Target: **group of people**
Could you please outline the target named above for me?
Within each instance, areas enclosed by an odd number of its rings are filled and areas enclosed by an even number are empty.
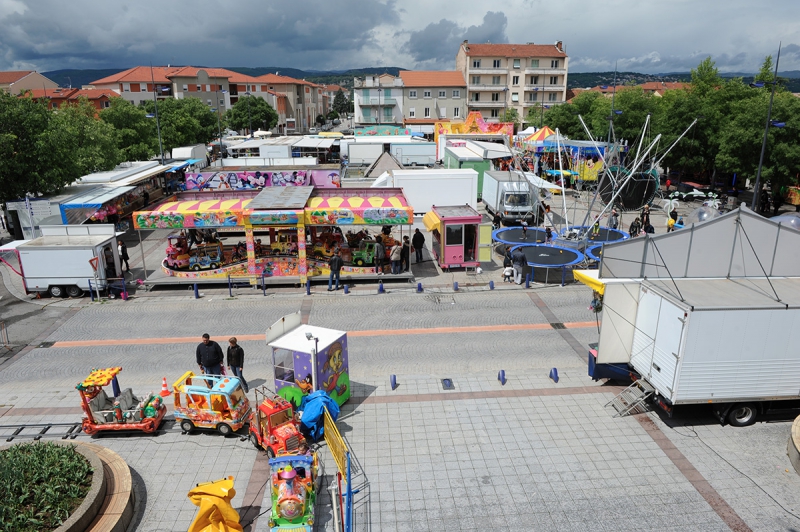
[[[632,238],[640,235],[641,234],[654,234],[655,230],[651,222],[650,215],[650,206],[645,204],[639,217],[636,217],[629,227],[629,233]]]
[[[507,246],[505,251],[503,265],[503,278],[504,282],[513,282],[519,285],[522,284],[522,276],[524,267],[527,263],[527,259],[520,246],[512,252],[511,250],[511,246]]]
[[[196,361],[202,373],[210,375],[225,375],[223,363],[226,361],[221,348],[219,344],[211,339],[209,333],[202,334],[202,342],[196,347]],[[227,366],[232,375],[239,378],[246,394],[249,390],[249,386],[242,374],[244,353],[243,348],[239,345],[236,337],[229,338],[229,345],[227,349]],[[207,385],[211,388],[211,383],[207,381]]]

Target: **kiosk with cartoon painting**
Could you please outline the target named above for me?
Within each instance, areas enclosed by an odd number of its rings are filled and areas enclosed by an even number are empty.
[[[297,406],[301,403],[303,396],[322,389],[340,406],[351,397],[351,387],[349,379],[349,364],[346,332],[311,325],[303,324],[300,312],[285,315],[266,330],[266,342],[272,351],[275,391],[282,397]]]

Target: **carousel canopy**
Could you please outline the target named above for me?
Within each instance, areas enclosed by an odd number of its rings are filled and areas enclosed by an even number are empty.
[[[539,142],[544,141],[548,137],[555,134],[553,130],[547,126],[544,126],[534,133],[525,138],[523,142]]]
[[[413,223],[413,210],[400,188],[369,188],[367,189],[317,189],[309,200],[305,210],[305,222],[309,225],[390,225],[409,224]]]

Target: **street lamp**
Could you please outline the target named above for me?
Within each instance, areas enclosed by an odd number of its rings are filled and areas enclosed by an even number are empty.
[[[317,387],[316,379],[317,369],[318,340],[320,340],[316,337],[310,332],[306,332],[305,335],[308,341],[314,340],[314,348],[311,359],[313,379],[312,377],[312,391],[316,391]]]
[[[508,87],[504,87],[503,89],[504,95],[504,114],[502,118],[501,122],[505,122],[506,121],[507,107],[507,103]]]
[[[249,124],[250,136],[252,139],[253,135],[252,124],[252,120],[250,106],[249,100],[250,100],[251,93],[249,92],[244,92],[245,96],[247,96],[247,102],[248,114]]]
[[[379,126],[381,123],[381,118],[382,104],[381,102],[383,89],[379,87],[377,91],[379,95],[379,105],[377,115],[378,113],[377,122]]]
[[[776,60],[774,75],[769,103],[767,116],[758,166],[753,195],[752,205],[754,212],[760,212],[759,195],[760,191],[759,187],[761,174],[767,141],[767,137],[771,123],[771,111],[773,104],[775,89],[778,81],[777,76],[781,47],[781,43],[779,43],[779,48]],[[754,83],[753,86],[759,86],[763,87],[763,83]]]
[[[223,148],[221,132],[221,116],[219,93],[219,78],[215,78],[217,82],[215,86],[215,94],[217,102],[218,126],[218,139],[219,155],[221,159],[223,156]],[[225,94],[226,90],[222,90],[223,95]]]
[[[159,142],[160,162],[161,165],[164,165],[164,157],[162,140],[160,132],[160,123],[158,114],[157,101],[157,90],[155,85],[152,64],[150,65],[151,75],[151,80],[153,87],[153,96],[154,100],[155,112],[154,116],[156,120],[158,138]],[[149,117],[153,116],[147,115]]]

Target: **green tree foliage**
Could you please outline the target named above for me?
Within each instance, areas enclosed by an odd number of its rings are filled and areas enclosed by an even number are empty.
[[[158,141],[155,121],[147,118],[147,114],[143,108],[137,107],[122,98],[111,98],[110,107],[101,111],[100,118],[105,122],[112,125],[116,130],[119,150],[121,151],[123,160],[130,161],[148,160],[158,153]]]
[[[163,148],[165,152],[177,147],[187,146],[201,143],[205,144],[217,136],[217,114],[212,111],[197,98],[185,98],[183,99],[166,99],[158,101],[158,119],[160,126]],[[149,100],[142,103],[143,109],[149,114],[155,115],[155,103]]]
[[[321,125],[325,124],[326,120],[325,116],[320,114],[321,115],[317,115],[315,120],[316,124]]]
[[[501,122],[506,123],[513,123],[515,131],[519,128],[521,121],[519,114],[517,110],[513,108],[506,108],[501,118]]]
[[[334,111],[335,111],[339,114],[343,114],[348,112],[349,107],[349,103],[343,92],[341,88],[335,94],[332,106]]]
[[[766,88],[771,91],[771,83],[775,80],[774,67],[771,54],[765,58],[765,59],[761,66],[757,75],[755,76],[754,81],[764,83]]]
[[[270,130],[275,127],[278,121],[278,116],[276,112],[267,101],[259,97],[242,95],[229,111],[225,112],[225,119],[228,126],[233,129],[239,131],[249,130],[251,122],[253,130],[264,127],[266,121],[266,130]]]
[[[700,98],[704,97],[716,89],[723,84],[723,79],[719,76],[719,72],[711,58],[708,57],[699,64],[697,68],[691,70],[691,90],[696,93]]]
[[[337,111],[333,110],[332,110],[326,115],[328,120],[334,120],[339,118],[339,114]]]

